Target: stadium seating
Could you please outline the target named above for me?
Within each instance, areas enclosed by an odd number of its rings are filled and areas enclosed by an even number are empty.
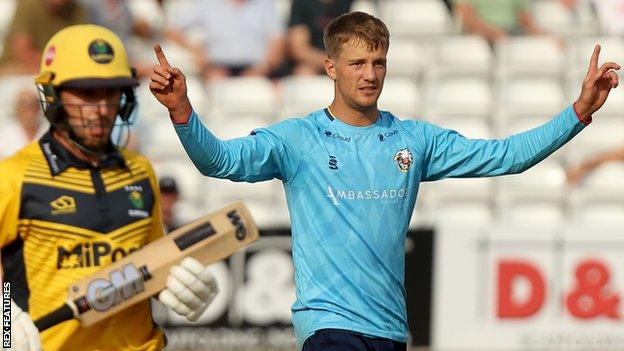
[[[543,228],[559,228],[563,225],[566,212],[566,187],[564,170],[559,160],[555,158],[548,158],[520,175],[507,176],[496,179],[498,187],[497,199],[498,207],[502,216],[501,221],[513,227],[522,226],[531,226]]]
[[[155,1],[151,0],[126,0],[129,9],[134,17],[143,21],[145,21],[155,28],[158,28],[162,26],[164,22],[164,13],[159,9],[158,5]]]
[[[558,0],[542,0],[533,2],[533,11],[535,20],[538,25],[549,33],[560,35],[567,37],[575,37],[595,34],[598,29],[598,22],[591,9],[589,1],[577,1],[576,7],[573,11],[568,9]]]
[[[617,201],[587,201],[583,202],[582,206],[577,207],[570,218],[570,222],[575,226],[586,228],[590,228],[589,232],[596,231],[610,230],[611,231],[624,227],[624,205],[620,197]]]
[[[556,159],[552,159],[548,158],[532,168],[519,175],[511,175],[495,179],[499,186],[499,195],[502,202],[521,200],[536,200],[563,201],[565,194],[565,172],[560,162]]]
[[[498,74],[504,78],[525,77],[529,76],[562,78],[564,73],[567,61],[565,53],[560,44],[555,38],[544,36],[520,36],[518,37],[512,37],[497,44],[496,50],[499,63],[498,68]]]
[[[254,114],[270,120],[276,115],[277,98],[271,81],[266,78],[260,77],[240,77],[216,81],[210,84],[208,88],[211,114],[214,118],[222,118],[227,119],[227,116],[236,115],[247,115]],[[197,95],[198,102],[205,97]]]
[[[624,198],[624,189],[622,186],[622,179],[624,179],[624,164],[616,163],[610,163],[599,168],[582,181],[581,186],[576,189],[571,199],[572,203],[575,207],[583,206],[584,202],[597,201],[611,201],[615,202]]]
[[[403,78],[387,78],[385,81],[383,90],[379,100],[378,105],[381,110],[386,110],[401,118],[419,118],[421,115],[421,110],[420,93],[415,83],[409,79]]]
[[[450,203],[442,203],[435,211],[433,217],[434,228],[438,228],[441,226],[448,225],[450,221],[454,225],[460,226],[463,228],[487,228],[495,222],[495,217],[492,208],[489,204],[483,202],[467,201],[457,201]]]
[[[493,54],[486,40],[480,36],[472,35],[467,35],[463,36],[450,36],[442,38],[437,46],[434,69],[436,74],[436,78],[450,75],[454,77],[468,77],[489,78],[495,61]]]
[[[180,158],[176,160],[167,160],[163,162],[156,160],[151,160],[155,171],[159,178],[165,176],[170,176],[175,178],[179,186],[180,198],[195,206],[198,210],[202,207],[197,206],[204,204],[207,187],[205,178],[201,178],[199,172],[189,160]],[[192,214],[188,216],[192,218]]]
[[[25,75],[17,75],[15,76],[0,76],[0,122],[9,118],[14,114],[15,101],[17,97],[17,94],[26,89],[36,92],[36,89],[33,76]]]
[[[292,76],[283,79],[281,88],[283,95],[283,108],[279,115],[282,118],[296,116],[306,116],[311,112],[325,107],[329,105],[333,98],[333,83],[328,77],[324,76],[306,77]]]
[[[246,136],[250,134],[254,129],[267,126],[270,122],[257,115],[237,116],[233,115],[226,118],[218,118],[212,119],[211,115],[204,118],[211,131],[220,138],[226,140]]]
[[[567,213],[565,207],[559,204],[546,201],[520,201],[512,203],[502,211],[503,217],[500,223],[509,228],[523,229],[528,231],[533,230],[561,231],[565,226]]]
[[[428,89],[427,107],[427,116],[432,119],[437,121],[443,118],[454,117],[467,117],[488,119],[492,112],[494,107],[494,103],[489,82],[487,80],[476,78],[450,78],[446,79],[441,79],[430,82]]]
[[[152,115],[153,119],[149,121],[136,121],[137,125],[134,130],[138,134],[141,151],[151,160],[164,162],[168,160],[174,161],[184,156],[184,151],[178,139],[173,126],[172,126],[167,112],[156,115]]]
[[[436,227],[442,223],[451,220],[458,224],[477,227],[485,227],[491,224],[494,220],[493,202],[494,198],[494,182],[490,179],[465,179],[458,178],[454,179],[447,179],[427,184],[430,190],[425,199],[430,208],[432,220]]]
[[[275,0],[276,8],[278,16],[279,17],[281,22],[285,28],[288,26],[288,22],[290,17],[291,5],[291,0]]]
[[[374,16],[379,16],[378,9],[374,1],[376,0],[354,0],[351,6],[351,11],[360,11],[368,13]]]
[[[618,146],[622,145],[624,133],[624,122],[620,116],[611,118],[603,116],[605,118],[596,117],[596,121],[582,131],[566,149],[570,163],[577,163],[581,160],[592,155],[604,152]]]
[[[18,0],[2,0],[0,3],[0,38],[4,38],[9,28],[15,9]],[[4,40],[0,40],[0,44],[4,44]]]
[[[394,38],[404,38],[411,39],[432,40],[441,36],[451,33],[453,29],[451,16],[443,2],[438,0],[384,0],[379,3],[380,15],[387,25]]]
[[[398,40],[393,40],[388,50],[387,59],[387,77],[394,77],[408,78],[418,80],[422,78],[423,72],[430,64],[430,54],[424,45],[414,41],[397,39]]]
[[[529,78],[520,78],[509,81],[500,87],[499,106],[502,110],[497,113],[498,117],[506,117],[508,122],[511,118],[526,116],[551,116],[559,112],[568,103],[561,85],[557,80],[537,78],[533,79]]]
[[[244,201],[257,223],[262,228],[278,227],[289,226],[288,214],[283,200],[283,192],[281,183],[276,180],[255,183],[233,182],[227,180],[209,179],[210,186],[205,194],[209,201],[208,206],[214,206],[218,207],[229,202],[240,199]]]

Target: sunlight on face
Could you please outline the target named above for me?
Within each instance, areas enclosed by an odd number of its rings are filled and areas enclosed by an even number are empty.
[[[109,142],[110,137],[118,111],[121,94],[120,89],[64,89],[60,95],[61,99],[68,117],[68,124],[72,131],[79,139],[84,146],[98,150],[103,149]]]
[[[361,40],[355,39],[343,45],[337,57],[332,59],[334,64],[335,70],[334,78],[336,85],[336,98],[341,99],[348,106],[359,111],[365,111],[377,108],[377,101],[381,93],[386,73],[386,60],[387,48],[380,47],[373,51],[371,51],[368,45]]]

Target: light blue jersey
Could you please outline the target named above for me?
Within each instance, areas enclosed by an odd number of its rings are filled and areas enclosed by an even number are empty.
[[[176,130],[186,151],[199,170],[207,176],[252,182],[277,178],[283,180],[292,226],[292,252],[295,268],[296,300],[292,307],[294,325],[299,347],[317,330],[327,328],[344,329],[403,342],[407,342],[406,292],[404,286],[404,247],[408,226],[415,203],[420,182],[452,177],[482,177],[522,172],[545,158],[584,128],[570,106],[543,126],[500,140],[471,140],[456,133],[419,120],[400,120],[384,110],[374,124],[364,127],[351,126],[332,116],[328,109],[317,111],[304,118],[287,120],[268,127],[256,129],[250,136],[226,141],[219,140],[202,125],[198,116],[193,114],[186,125],[176,125]]]

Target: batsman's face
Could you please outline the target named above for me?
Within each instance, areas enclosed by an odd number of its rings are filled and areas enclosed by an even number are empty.
[[[118,89],[103,88],[99,89],[68,89],[61,90],[60,97],[67,114],[69,126],[73,132],[85,146],[96,150],[100,150],[106,147],[109,142],[111,133],[117,116],[121,95],[121,91]]]
[[[366,43],[360,40],[353,40],[343,45],[341,52],[334,58],[330,58],[331,64],[327,71],[329,76],[335,81],[336,89],[336,98],[342,99],[347,105],[359,111],[364,111],[377,107],[377,102],[381,93],[386,73],[386,60],[387,48],[380,47],[372,51]]]

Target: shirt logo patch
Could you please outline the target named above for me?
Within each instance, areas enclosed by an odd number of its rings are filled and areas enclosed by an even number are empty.
[[[47,51],[45,55],[45,63],[47,66],[51,65],[56,55],[56,48],[53,44]]]
[[[406,148],[398,150],[392,160],[396,161],[399,168],[401,172],[407,172],[413,162],[413,157],[411,152]]]
[[[338,189],[334,190],[331,185],[328,185],[326,196],[334,206],[339,206],[341,201],[380,201],[385,204],[394,204],[401,203],[405,198],[409,196],[408,188],[396,188],[374,189],[354,190],[356,189]]]
[[[98,63],[103,64],[109,63],[113,60],[115,56],[114,51],[111,45],[106,41],[102,39],[96,39],[90,43],[88,49],[88,53],[92,60]]]
[[[394,131],[384,133],[382,134],[378,134],[378,139],[382,142],[388,138],[390,137],[398,134],[398,130],[392,130]]]
[[[337,160],[335,156],[331,156],[330,154],[329,159],[329,168],[333,170],[337,170],[338,168]]]
[[[341,135],[337,133],[334,133],[328,130],[327,129],[324,133],[327,137],[337,139],[344,142],[350,142],[351,138],[352,137],[346,137]]]
[[[144,201],[141,193],[137,191],[132,191],[128,196],[128,198],[132,205],[137,209],[142,209],[144,205]]]
[[[143,190],[141,186],[133,185],[128,186],[124,186],[124,190],[128,192],[128,199],[130,203],[134,208],[128,209],[128,215],[131,217],[141,218],[145,218],[149,216],[149,212],[144,209],[145,203],[142,194]]]
[[[76,212],[76,203],[74,198],[70,196],[64,195],[55,200],[49,203],[52,209],[51,214],[54,215],[68,214],[72,214]]]

